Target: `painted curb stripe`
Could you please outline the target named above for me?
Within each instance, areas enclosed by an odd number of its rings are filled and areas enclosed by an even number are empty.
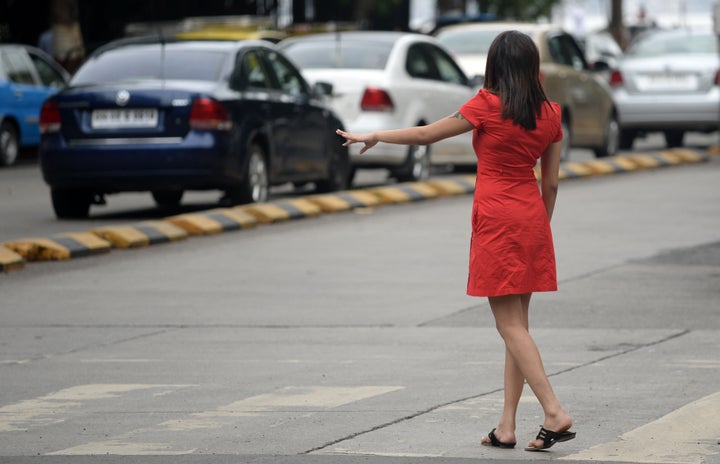
[[[322,195],[314,195],[307,198],[308,201],[318,206],[321,211],[329,213],[347,211],[352,208],[351,204],[340,197],[339,195],[324,194]]]
[[[223,228],[221,224],[215,220],[205,215],[199,214],[184,214],[167,218],[166,219],[176,226],[185,230],[188,234],[193,236],[214,235],[222,232]]]
[[[130,226],[110,226],[91,230],[90,232],[111,243],[114,248],[131,248],[147,246],[150,242],[148,236],[134,227]]]
[[[586,166],[591,170],[593,174],[599,175],[603,175],[612,174],[618,172],[618,166],[611,163],[611,162],[604,160],[592,160],[586,162]]]
[[[144,221],[135,226],[138,230],[146,234],[151,245],[161,243],[172,241],[184,240],[188,237],[188,233],[184,229],[180,228],[168,221]]]
[[[575,162],[569,162],[562,165],[561,169],[567,173],[568,178],[580,177],[584,177],[592,175],[593,171],[588,167],[584,164]]]
[[[64,260],[108,252],[111,248],[111,243],[89,232],[82,232],[80,233],[71,233],[54,236],[50,238],[31,238],[18,240],[5,243],[6,247],[19,254],[28,261]]]
[[[25,265],[26,261],[21,255],[11,250],[0,244],[0,271],[9,271],[21,269]]]
[[[277,207],[286,211],[289,219],[299,219],[303,218],[307,216],[305,212],[300,208],[294,204],[288,201],[281,201],[274,203]]]
[[[271,223],[288,220],[290,217],[289,213],[284,209],[277,206],[277,205],[270,203],[258,203],[254,204],[236,207],[236,209],[255,217],[258,222],[262,224],[266,224]]]
[[[284,205],[290,206],[302,212],[305,217],[312,217],[320,215],[322,213],[322,209],[316,204],[303,198],[296,198],[294,199],[290,199],[278,202],[279,206],[284,207]]]
[[[337,193],[336,196],[347,202],[352,208],[356,208],[371,207],[379,205],[381,202],[379,198],[368,191],[347,191],[345,192]]]
[[[469,188],[465,182],[462,182],[455,179],[438,179],[434,180],[428,180],[427,183],[431,186],[441,195],[462,195],[472,193],[475,188]]]

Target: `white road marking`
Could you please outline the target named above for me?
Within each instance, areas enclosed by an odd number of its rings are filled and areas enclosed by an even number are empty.
[[[116,397],[123,393],[135,390],[172,387],[177,389],[187,385],[159,385],[137,384],[90,384],[68,388],[40,397],[0,407],[0,432],[17,431],[27,431],[29,428],[63,422],[62,415],[72,409],[81,407],[84,402]]]
[[[164,443],[130,443],[117,440],[111,440],[103,442],[95,442],[77,446],[54,452],[47,453],[47,455],[129,455],[137,456],[142,455],[181,455],[193,453],[196,449],[181,450],[172,450],[171,445]]]
[[[254,396],[230,403],[214,410],[191,414],[189,417],[163,422],[154,427],[147,427],[135,430],[106,441],[88,443],[49,453],[53,455],[99,455],[103,454],[120,455],[177,455],[193,453],[197,448],[181,450],[173,449],[173,443],[143,443],[132,441],[136,437],[141,437],[148,433],[169,432],[181,432],[202,429],[219,428],[232,423],[241,417],[256,416],[264,412],[309,408],[318,409],[329,409],[405,388],[398,386],[376,386],[342,387],[312,386],[306,387],[290,386],[272,393]]]
[[[708,456],[720,456],[720,447],[717,442],[720,437],[720,391],[677,409],[661,418],[622,435],[620,441],[601,444],[575,454],[559,458],[566,460],[581,460],[605,462],[623,462],[673,464],[699,464]]]

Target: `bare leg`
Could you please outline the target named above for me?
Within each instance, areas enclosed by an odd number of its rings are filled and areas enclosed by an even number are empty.
[[[525,379],[523,375],[511,354],[506,347],[505,356],[504,379],[504,399],[502,416],[499,423],[494,433],[498,440],[505,443],[512,443],[516,442],[515,429],[516,431],[516,415],[520,398],[524,387]],[[523,312],[522,316],[525,328],[529,330],[528,311],[531,293],[521,295],[521,303]],[[485,436],[481,439],[481,443],[487,444],[490,443],[490,438]]]
[[[572,425],[572,419],[562,408],[556,397],[545,372],[539,351],[529,332],[528,325],[528,317],[529,295],[509,295],[498,297],[489,297],[490,305],[496,321],[496,326],[506,345],[506,355],[513,359],[511,363],[506,360],[505,387],[505,404],[502,421],[509,420],[508,416],[512,416],[514,426],[514,417],[522,389],[522,384],[518,389],[518,379],[525,379],[539,401],[543,409],[545,417],[543,427],[556,432],[567,431]],[[530,445],[540,445],[542,441],[533,441]]]

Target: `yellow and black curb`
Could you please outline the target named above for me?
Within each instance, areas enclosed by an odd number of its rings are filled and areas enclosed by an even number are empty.
[[[356,210],[361,211],[384,205],[408,203],[448,196],[473,194],[475,183],[475,175],[456,175],[422,181],[354,190],[253,204],[178,215],[158,220],[141,222],[136,224],[103,227],[83,232],[60,234],[47,238],[28,238],[0,243],[0,272],[21,269],[27,262],[71,259],[109,252],[113,249],[136,248],[182,240],[195,236],[204,236],[251,228],[260,225],[318,216],[322,214]],[[604,175],[707,161],[713,152],[704,153],[686,149],[674,149],[652,154],[632,154],[581,162],[566,162],[560,166],[560,179],[568,179]],[[535,169],[536,178],[540,178],[540,169]]]

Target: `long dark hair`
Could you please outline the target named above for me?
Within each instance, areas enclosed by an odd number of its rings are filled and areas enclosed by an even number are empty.
[[[543,105],[549,101],[542,87],[539,77],[539,52],[533,40],[527,35],[518,31],[504,31],[494,39],[489,49],[486,65],[484,88],[489,91],[498,95],[502,105],[502,117],[506,119],[512,119],[514,123],[528,130],[536,129],[536,118],[542,114]]]

